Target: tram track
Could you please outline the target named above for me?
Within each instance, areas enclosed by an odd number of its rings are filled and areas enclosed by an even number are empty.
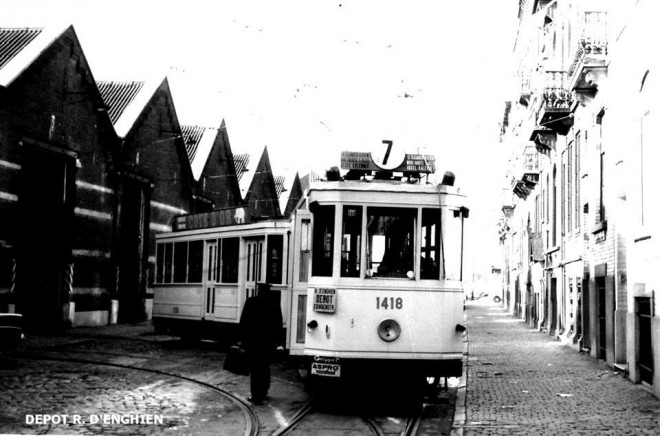
[[[312,399],[304,404],[290,419],[288,423],[282,426],[272,433],[271,436],[282,436],[290,434],[296,429],[303,420],[318,411],[314,403],[314,399]],[[385,436],[385,432],[380,427],[374,418],[367,417],[362,417],[360,418],[374,436]]]
[[[401,436],[413,436],[417,435],[423,416],[428,404],[422,403],[418,410],[418,411],[406,419],[406,424],[404,429],[401,433]]]
[[[244,436],[257,436],[259,429],[259,420],[256,413],[247,401],[230,391],[206,382],[182,375],[157,369],[140,367],[131,365],[84,358],[56,356],[50,355],[46,352],[28,351],[22,353],[16,358],[72,363],[79,363],[119,368],[150,373],[174,378],[202,386],[216,392],[235,405],[239,408],[243,414],[245,421],[245,427]]]

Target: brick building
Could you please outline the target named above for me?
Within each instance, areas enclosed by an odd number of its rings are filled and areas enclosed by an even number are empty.
[[[113,119],[114,126],[121,143],[118,160],[115,167],[117,178],[117,214],[115,222],[115,239],[114,243],[117,284],[113,295],[118,304],[118,322],[131,322],[143,320],[148,314],[149,298],[155,263],[155,233],[171,230],[172,217],[193,211],[195,190],[195,183],[167,78],[144,82],[99,82],[99,86]]]
[[[239,179],[235,161],[229,140],[225,121],[223,120],[218,128],[210,128],[198,126],[182,126],[194,177],[197,183],[198,197],[207,199],[207,206],[213,209],[218,209],[237,206],[242,204],[242,200],[239,183]],[[201,213],[203,205],[195,209]]]
[[[167,79],[163,78],[149,82],[95,82],[73,27],[61,29],[0,29],[0,220],[3,225],[0,230],[0,310],[21,312],[29,330],[49,330],[74,325],[94,325],[145,320],[150,314],[150,287],[155,259],[154,233],[171,230],[172,216],[212,206],[212,201],[198,194]]]
[[[66,326],[74,320],[74,309],[83,316],[108,303],[107,294],[114,286],[114,274],[112,270],[112,236],[115,187],[110,168],[119,151],[119,143],[74,29],[69,27],[64,29],[0,29],[0,158],[0,219],[3,223],[0,227],[0,282],[3,310],[15,309],[23,313],[29,329],[47,330]]]
[[[271,166],[267,148],[265,147],[259,162],[255,170],[245,197],[245,202],[249,208],[249,214],[255,219],[268,219],[281,218],[282,216],[280,209],[278,192]]]

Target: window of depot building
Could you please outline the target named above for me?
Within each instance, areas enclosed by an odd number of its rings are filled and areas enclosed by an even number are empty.
[[[157,244],[156,269],[156,283],[201,283],[202,279],[202,271],[203,241],[182,241],[174,243],[163,243]]]
[[[342,217],[341,277],[360,277],[360,255],[361,241],[362,219],[362,206],[344,206]]]
[[[413,271],[414,263],[415,219],[417,213],[417,209],[369,207],[367,211],[367,275],[371,277],[406,278]]]
[[[283,257],[283,235],[269,235],[267,239],[268,252],[267,263],[267,274],[266,279],[268,283],[273,283],[277,284],[282,283]]]
[[[328,277],[332,276],[333,268],[333,252],[334,236],[335,206],[318,206],[311,208],[314,217],[312,267],[312,276],[324,276]]]

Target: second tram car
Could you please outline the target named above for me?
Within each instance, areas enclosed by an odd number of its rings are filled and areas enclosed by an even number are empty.
[[[283,314],[288,313],[290,300],[287,279],[288,273],[286,264],[290,226],[289,219],[271,219],[252,222],[244,206],[198,214],[176,217],[174,232],[157,235],[156,275],[154,285],[153,322],[156,329],[173,333],[183,337],[210,337],[231,339],[235,336],[244,302],[247,298],[256,294],[257,284],[266,283],[270,285],[274,300],[279,301]]]
[[[420,380],[461,375],[463,347],[463,315],[464,293],[462,282],[464,220],[469,216],[465,198],[451,182],[435,185],[385,177],[366,177],[364,171],[358,180],[317,181],[310,184],[292,217],[250,222],[243,207],[178,217],[174,232],[157,236],[157,261],[153,313],[154,326],[182,335],[205,334],[215,330],[224,337],[233,338],[246,298],[254,294],[257,283],[267,283],[272,286],[283,314],[285,342],[291,356],[301,359],[313,379],[331,381],[355,377],[382,369],[400,374],[413,374]]]

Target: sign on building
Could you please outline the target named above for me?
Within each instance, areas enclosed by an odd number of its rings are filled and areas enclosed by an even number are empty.
[[[173,231],[179,231],[206,228],[226,226],[249,223],[250,221],[248,211],[246,207],[235,207],[230,208],[215,210],[208,212],[177,216],[174,222]]]

